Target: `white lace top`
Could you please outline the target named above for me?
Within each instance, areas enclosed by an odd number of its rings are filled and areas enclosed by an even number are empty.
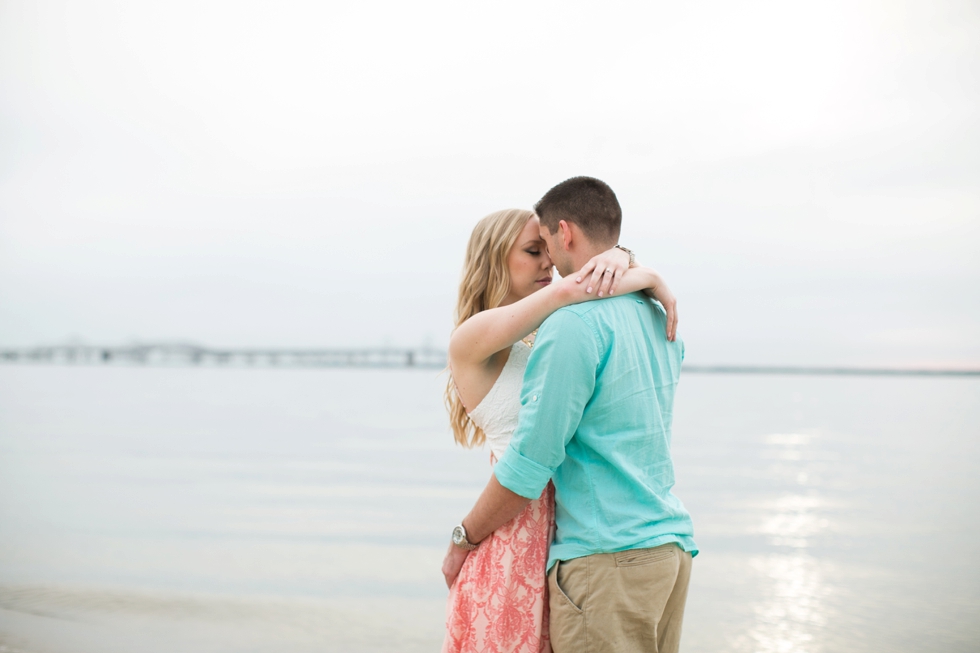
[[[496,460],[500,460],[507,448],[512,435],[517,425],[519,411],[521,406],[520,399],[524,373],[531,350],[525,342],[519,341],[512,346],[508,359],[499,376],[484,399],[468,414],[472,421],[485,432],[487,442]]]

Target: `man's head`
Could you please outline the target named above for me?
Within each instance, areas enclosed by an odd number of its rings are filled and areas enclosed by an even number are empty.
[[[569,179],[551,188],[533,208],[540,219],[541,235],[548,245],[550,254],[560,275],[566,276],[578,269],[593,256],[602,252],[617,244],[620,232],[622,212],[615,194],[607,184],[595,178],[582,176]]]

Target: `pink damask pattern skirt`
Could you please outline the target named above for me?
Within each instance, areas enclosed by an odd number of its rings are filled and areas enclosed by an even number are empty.
[[[554,530],[554,487],[549,483],[539,499],[534,500],[516,517],[489,536],[476,550],[469,554],[450,592],[447,610],[447,631],[442,649],[443,653],[551,653],[546,570],[548,551]]]

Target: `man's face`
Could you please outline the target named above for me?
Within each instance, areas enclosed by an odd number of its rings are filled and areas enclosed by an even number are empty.
[[[541,238],[546,244],[549,254],[556,269],[562,277],[567,276],[575,271],[570,259],[564,248],[564,244],[561,235],[561,226],[554,235],[548,229],[544,224],[539,224],[539,230]]]

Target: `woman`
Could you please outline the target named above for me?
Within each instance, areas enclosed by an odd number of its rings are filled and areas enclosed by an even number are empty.
[[[660,300],[668,311],[668,337],[672,340],[676,327],[675,300],[656,271],[641,267],[629,268],[629,255],[616,247],[593,259],[577,274],[552,284],[552,263],[539,232],[538,218],[531,211],[512,209],[489,214],[475,226],[468,245],[456,311],[456,324],[449,350],[451,377],[446,388],[446,401],[456,442],[468,447],[490,444],[492,463],[501,457],[517,424],[521,385],[535,330],[551,313],[564,306],[621,292],[644,291]],[[444,652],[471,653],[482,651],[533,653],[550,652],[547,587],[545,566],[554,526],[554,489],[549,485],[538,499],[532,501],[521,514],[486,538],[466,560],[450,591]]]

